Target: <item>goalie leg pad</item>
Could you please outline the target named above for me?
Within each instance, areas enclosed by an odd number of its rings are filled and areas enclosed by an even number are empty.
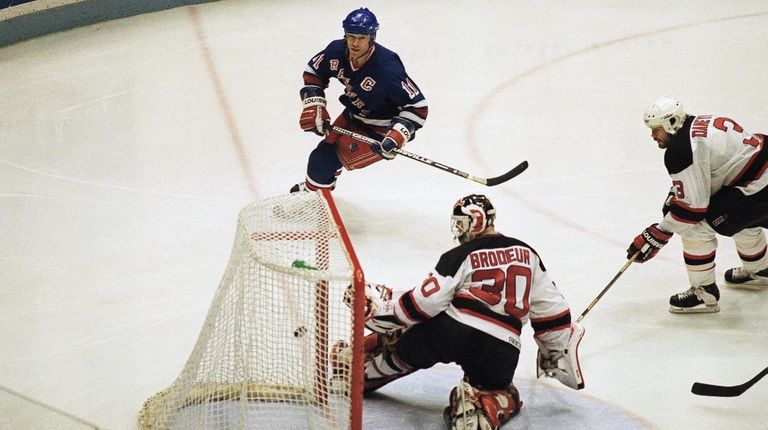
[[[393,340],[388,338],[384,338],[380,349],[366,357],[364,365],[364,393],[369,393],[393,381],[409,374],[416,370],[411,366],[400,358],[395,349]]]
[[[333,345],[331,349],[330,360],[332,370],[330,384],[332,392],[337,393],[342,393],[346,394],[348,387],[347,383],[350,377],[352,358],[352,350],[349,344],[343,340],[338,340]]]
[[[352,348],[345,340],[338,340],[332,346],[330,358],[332,372],[331,381],[332,390],[337,391],[346,387],[346,382],[350,376],[352,361]],[[401,333],[400,330],[386,334],[374,332],[366,336],[363,343],[365,360],[364,365],[366,369],[374,364],[376,360],[382,360],[379,357],[394,350],[394,344]],[[365,371],[364,392],[369,392],[410,373],[414,370],[408,366],[408,370],[403,373],[384,375],[379,372],[373,372]]]
[[[564,385],[576,390],[583,389],[585,385],[580,366],[578,351],[579,346],[585,332],[584,327],[577,323],[571,322],[570,334],[566,346],[563,350],[559,350],[545,351],[540,347],[537,354],[537,378],[543,375],[550,377],[555,378]]]
[[[449,405],[444,411],[444,419],[451,430],[497,430],[505,423],[518,414],[522,405],[516,388],[512,383],[505,390],[479,390],[464,380],[452,390],[449,399]]]

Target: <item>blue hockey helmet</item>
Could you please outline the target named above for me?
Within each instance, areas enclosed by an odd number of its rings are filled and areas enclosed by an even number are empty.
[[[345,33],[350,34],[360,34],[369,35],[372,43],[376,37],[376,33],[379,28],[379,24],[376,17],[368,8],[360,8],[349,13],[342,23]]]

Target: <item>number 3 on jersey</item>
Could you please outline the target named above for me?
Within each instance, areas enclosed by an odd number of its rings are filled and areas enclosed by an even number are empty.
[[[509,265],[505,270],[500,267],[476,270],[472,275],[472,281],[483,284],[479,287],[470,287],[470,291],[474,296],[492,306],[497,305],[503,301],[504,313],[521,319],[528,312],[532,273],[530,268],[525,266]]]
[[[738,133],[742,133],[744,129],[732,119],[725,117],[718,117],[714,119],[713,126],[717,129],[727,133],[728,129],[728,124],[730,124],[733,130]],[[743,143],[754,147],[758,147],[762,142],[762,136],[758,135],[753,135],[749,138],[743,140]]]

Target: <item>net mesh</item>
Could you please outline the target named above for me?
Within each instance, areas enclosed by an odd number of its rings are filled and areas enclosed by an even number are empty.
[[[242,209],[238,217],[237,230],[228,266],[217,290],[197,342],[182,372],[171,386],[149,398],[139,414],[139,422],[142,429],[344,429],[349,428],[351,409],[349,368],[331,360],[332,347],[338,340],[352,345],[352,312],[343,302],[344,291],[353,282],[355,267],[331,213],[329,193],[296,193],[255,202]]]

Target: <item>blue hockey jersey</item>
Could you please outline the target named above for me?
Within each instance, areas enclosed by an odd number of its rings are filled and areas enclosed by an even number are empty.
[[[341,39],[332,42],[309,61],[303,75],[305,86],[314,86],[326,90],[332,77],[336,79],[344,86],[344,93],[338,98],[345,107],[345,116],[370,128],[381,135],[395,116],[411,121],[418,129],[424,125],[428,111],[426,99],[419,88],[407,74],[404,65],[396,53],[375,42],[370,58],[358,69],[353,68],[347,57],[345,41]]]

